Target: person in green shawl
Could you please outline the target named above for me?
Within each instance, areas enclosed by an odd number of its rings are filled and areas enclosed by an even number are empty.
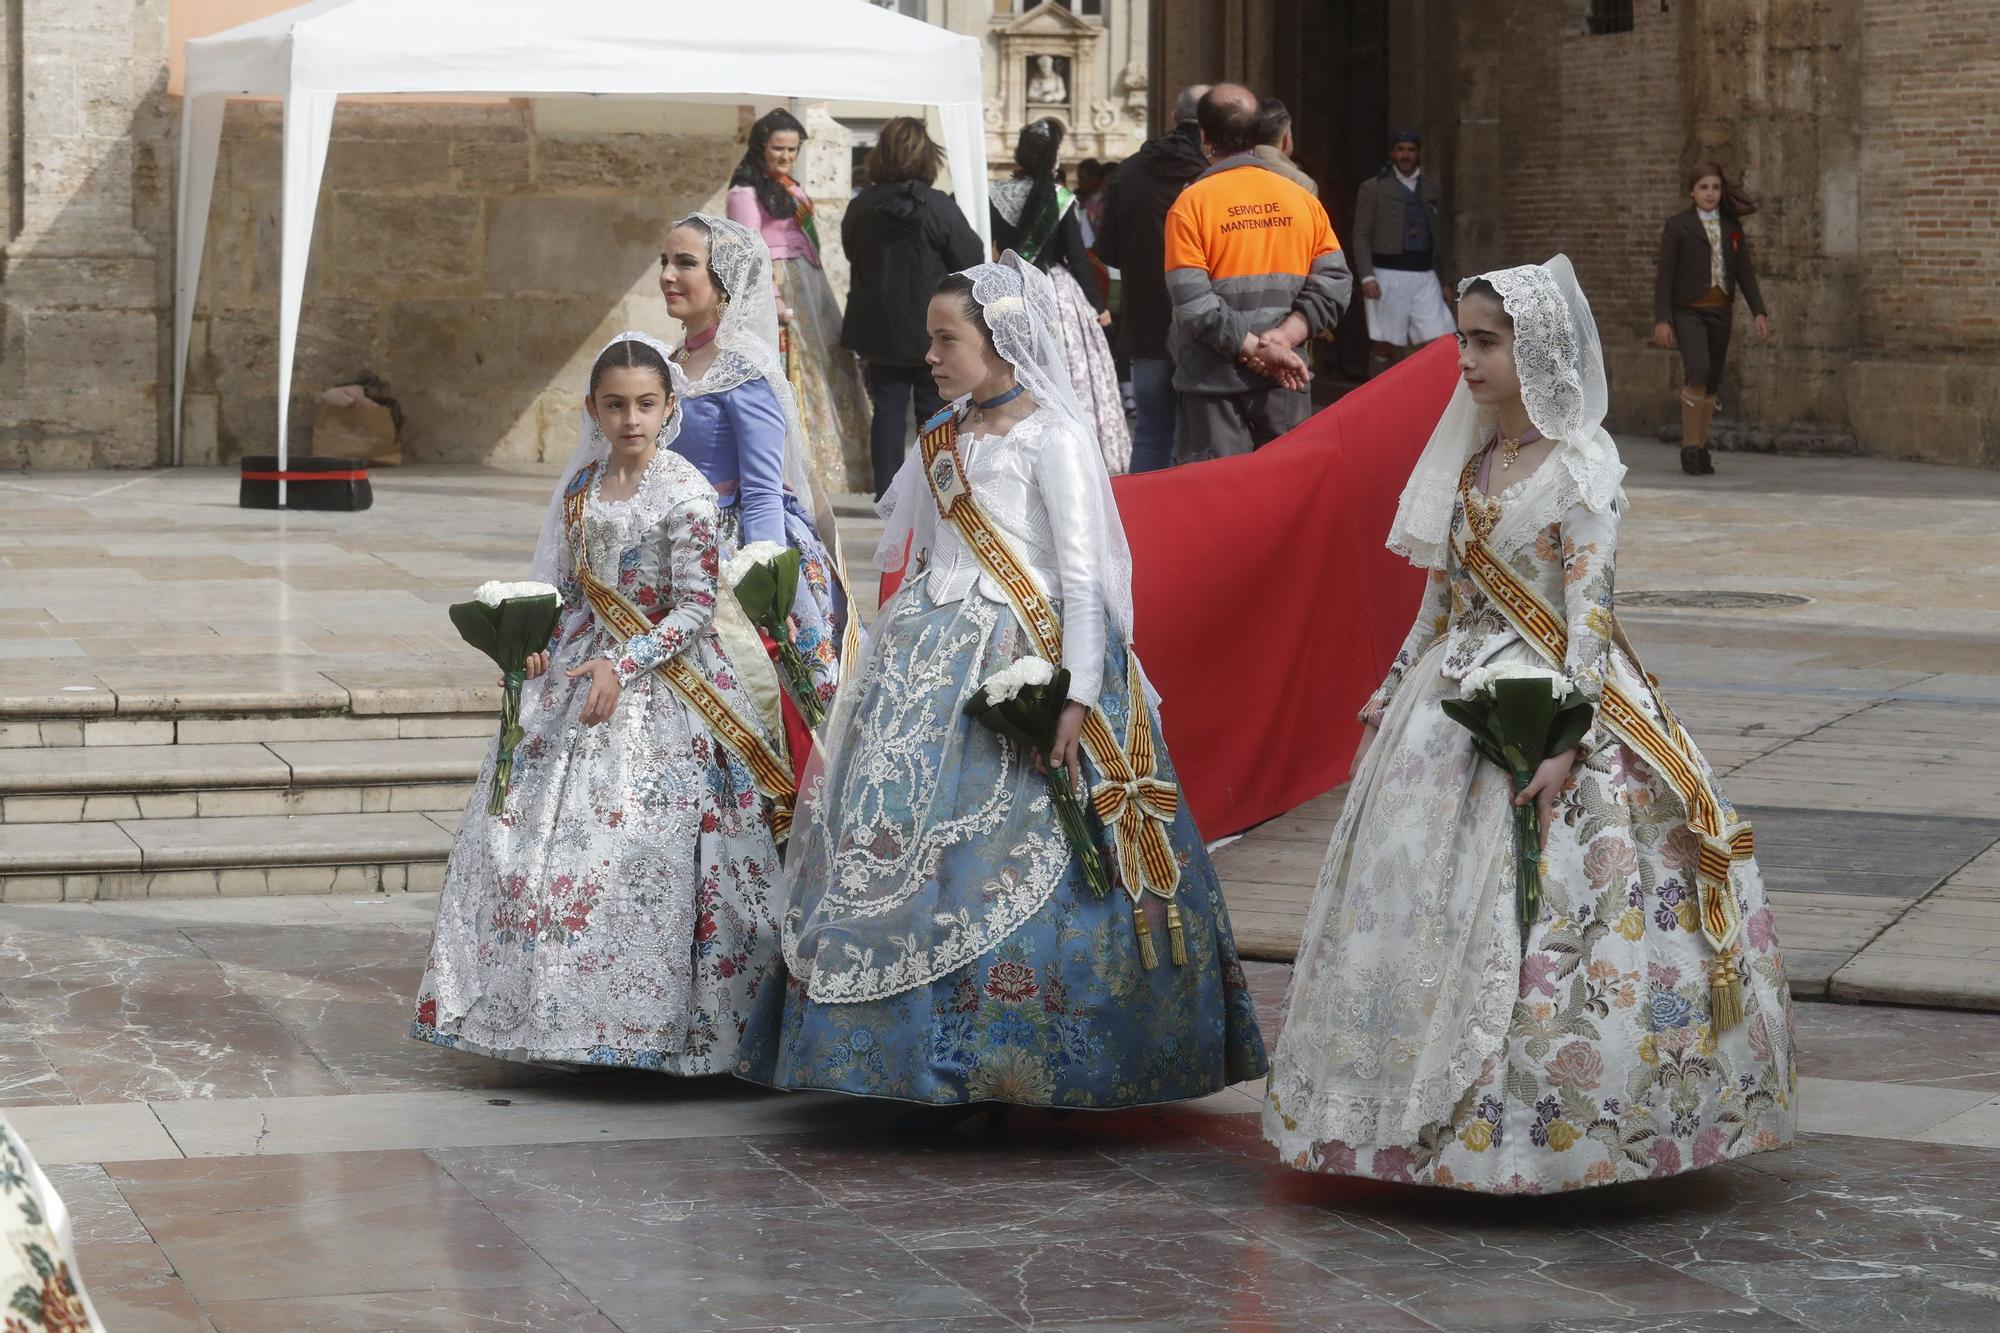
[[[1057,180],[1065,128],[1059,120],[1044,117],[1025,125],[1016,143],[1014,176],[991,187],[992,233],[997,253],[1010,249],[1051,276],[1060,312],[1060,334],[1065,364],[1080,404],[1094,427],[1106,468],[1115,475],[1129,470],[1131,443],[1116,367],[1104,330],[1111,317],[1090,259],[1077,197]]]

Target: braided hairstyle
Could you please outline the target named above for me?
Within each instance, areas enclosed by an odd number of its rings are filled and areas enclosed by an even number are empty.
[[[1033,181],[1017,227],[1006,224],[1004,219],[997,219],[997,230],[996,240],[1002,249],[1015,248],[1022,234],[1031,232],[1039,218],[1050,207],[1057,188],[1056,174],[1066,130],[1061,121],[1051,117],[1043,117],[1027,124],[1020,132],[1014,156],[1018,175]]]

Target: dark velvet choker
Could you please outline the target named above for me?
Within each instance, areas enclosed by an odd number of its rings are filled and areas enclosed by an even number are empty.
[[[1013,388],[988,400],[973,399],[973,405],[983,411],[989,411],[1004,405],[1013,400],[1025,392],[1025,385],[1017,383]]]

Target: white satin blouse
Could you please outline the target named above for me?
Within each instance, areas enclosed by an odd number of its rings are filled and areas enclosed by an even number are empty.
[[[1039,410],[1003,436],[960,434],[959,441],[970,487],[979,505],[1001,530],[1047,596],[1060,605],[1063,628],[1062,667],[1070,671],[1069,699],[1094,705],[1100,692],[1106,647],[1106,612],[1100,591],[1105,543],[1100,480],[1090,472],[1104,467],[1095,447],[1057,414]],[[987,576],[952,524],[940,521],[923,567],[930,598],[939,605],[957,602],[974,593],[1004,605],[1008,602],[997,582]]]

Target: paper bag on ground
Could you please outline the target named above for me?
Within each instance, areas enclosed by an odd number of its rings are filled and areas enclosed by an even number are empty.
[[[331,389],[322,395],[311,437],[310,450],[312,455],[355,458],[371,465],[394,465],[402,462],[394,411],[390,405],[371,399],[360,385],[352,384]]]

